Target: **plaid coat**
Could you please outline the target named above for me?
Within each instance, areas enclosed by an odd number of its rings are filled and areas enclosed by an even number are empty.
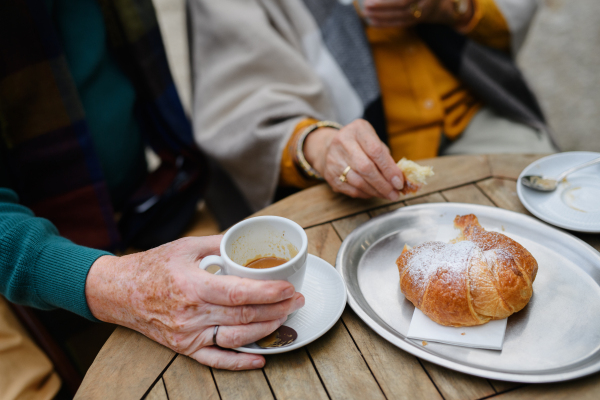
[[[180,211],[185,215],[191,213],[205,186],[206,168],[205,158],[194,143],[191,127],[183,111],[169,69],[154,9],[151,0],[100,0],[110,46],[120,65],[134,84],[137,96],[135,111],[144,140],[161,157],[161,166],[141,183],[117,222],[80,100],[56,32],[43,0],[2,0],[0,4],[0,164],[8,173],[12,189],[16,191],[22,204],[31,208],[36,215],[50,219],[64,236],[79,244],[102,249],[115,250],[137,241],[144,248],[175,237],[188,218],[175,214]],[[140,235],[153,231],[160,237],[140,241]],[[163,223],[178,219],[176,226],[161,231]],[[160,214],[171,211],[167,221]]]

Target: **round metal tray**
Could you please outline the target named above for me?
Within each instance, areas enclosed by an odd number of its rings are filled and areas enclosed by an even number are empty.
[[[344,241],[337,256],[336,267],[345,279],[348,290],[348,302],[359,317],[382,337],[409,353],[442,366],[462,372],[487,378],[510,381],[534,383],[563,381],[584,376],[600,370],[600,253],[581,240],[528,216],[497,208],[469,204],[449,203],[435,203],[406,207],[370,220],[351,233]],[[509,317],[502,351],[476,349],[433,343],[423,346],[421,341],[406,338],[414,307],[400,291],[398,271],[395,262],[405,243],[414,246],[429,240],[447,241],[457,236],[458,230],[452,230],[454,216],[475,213],[484,229],[498,231],[516,240],[531,252],[539,266],[532,299],[523,310]]]

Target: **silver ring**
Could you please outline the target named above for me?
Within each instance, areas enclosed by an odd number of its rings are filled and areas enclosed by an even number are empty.
[[[218,346],[217,344],[217,340],[216,340],[219,327],[219,325],[215,325],[213,333],[213,345]]]

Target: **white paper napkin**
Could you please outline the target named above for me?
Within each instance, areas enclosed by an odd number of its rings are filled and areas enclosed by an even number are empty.
[[[460,346],[496,350],[502,350],[502,347],[506,329],[507,322],[507,318],[500,320],[493,320],[483,325],[471,327],[463,327],[459,328],[442,326],[433,321],[419,310],[415,308],[407,336],[409,338],[427,341],[436,342]]]

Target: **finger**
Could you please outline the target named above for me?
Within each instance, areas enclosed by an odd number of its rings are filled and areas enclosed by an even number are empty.
[[[382,9],[395,9],[408,7],[410,4],[415,2],[415,0],[365,0],[364,5],[365,10]]]
[[[406,19],[410,18],[414,18],[413,14],[410,9],[407,7],[402,9],[394,8],[388,8],[384,9],[378,8],[370,9],[365,11],[365,16],[371,19],[390,20]]]
[[[370,195],[351,185],[347,182],[343,183],[339,182],[333,188],[335,192],[341,193],[353,198],[357,198],[368,199],[374,197],[374,196]]]
[[[347,182],[340,181],[340,177],[343,171],[348,165],[345,161],[350,159],[343,148],[345,140],[355,140],[350,133],[342,137],[340,130],[340,134],[336,135],[332,141],[327,157],[326,164],[326,168],[324,174],[324,178],[335,192],[342,193],[354,198],[370,198],[374,195],[370,195],[351,185]],[[348,128],[344,128],[344,130],[353,129],[352,127]]]
[[[375,164],[377,168],[382,174],[386,182],[391,184],[395,190],[402,190],[404,183],[404,177],[391,155],[389,150],[374,133],[372,134],[368,134],[358,135],[357,139],[362,149]],[[387,192],[386,195],[390,193],[391,192]]]
[[[367,122],[363,120],[357,120],[346,126],[333,140],[327,160],[328,167],[326,171],[325,177],[335,191],[343,193],[353,197],[365,198],[369,198],[374,196],[393,199],[396,200],[399,194],[389,194],[393,189],[381,175],[379,180],[383,185],[387,185],[383,193],[364,175],[362,169],[369,169],[371,174],[380,175],[376,168],[366,155],[357,141],[357,136],[364,135],[376,135],[371,125]],[[376,192],[370,191],[364,185],[362,188],[356,187],[347,182],[343,183],[339,180],[339,175],[345,169],[347,165],[351,165],[352,169],[370,184]],[[387,152],[387,146],[382,148]]]
[[[363,192],[366,193],[371,197],[379,197],[378,191],[368,183],[357,173],[351,170],[347,174],[347,183],[357,188]]]
[[[269,305],[250,305],[230,307],[223,306],[211,305],[207,308],[211,315],[210,323],[217,325],[243,325],[258,322],[277,320],[286,316],[303,307],[305,303],[305,299],[303,295],[299,293],[295,293],[293,297],[287,300],[277,303]]]
[[[373,19],[369,18],[368,21],[370,26],[381,28],[408,28],[416,25],[420,22],[414,18],[407,20],[383,20]]]
[[[197,275],[199,281],[194,284],[198,297],[204,301],[213,304],[227,306],[236,306],[250,304],[269,304],[276,303],[291,298],[295,292],[293,285],[288,282],[280,280],[257,280],[235,277],[237,276],[213,275],[198,268]]]
[[[358,174],[377,191],[379,197],[394,201],[398,199],[399,194],[384,177],[359,143],[352,141],[347,141],[345,144],[348,155],[348,159],[351,159],[351,164],[353,170]]]
[[[284,317],[277,320],[271,321],[258,322],[245,325],[229,326],[220,326],[216,338],[217,345],[224,348],[236,348],[254,342],[267,336],[273,332],[278,328],[286,321],[287,317]],[[209,330],[212,336],[212,329]]]
[[[355,198],[363,198],[365,199],[374,197],[378,197],[378,193],[373,194],[369,194],[352,185],[349,182],[348,184],[347,177],[345,182],[340,181],[341,174],[337,175],[341,168],[339,166],[334,168],[336,172],[331,172],[329,167],[326,172],[324,177],[331,187],[335,192],[342,193],[348,196]]]
[[[194,257],[193,263],[196,264],[208,255],[220,255],[220,246],[223,236],[221,235],[213,235],[215,236],[192,237],[188,237],[180,239],[170,244],[175,247],[174,251],[185,251]]]
[[[189,356],[202,364],[214,368],[232,370],[245,370],[261,368],[265,365],[265,360],[263,356],[245,353],[238,353],[233,351],[221,349],[215,346],[208,346],[202,348]]]

